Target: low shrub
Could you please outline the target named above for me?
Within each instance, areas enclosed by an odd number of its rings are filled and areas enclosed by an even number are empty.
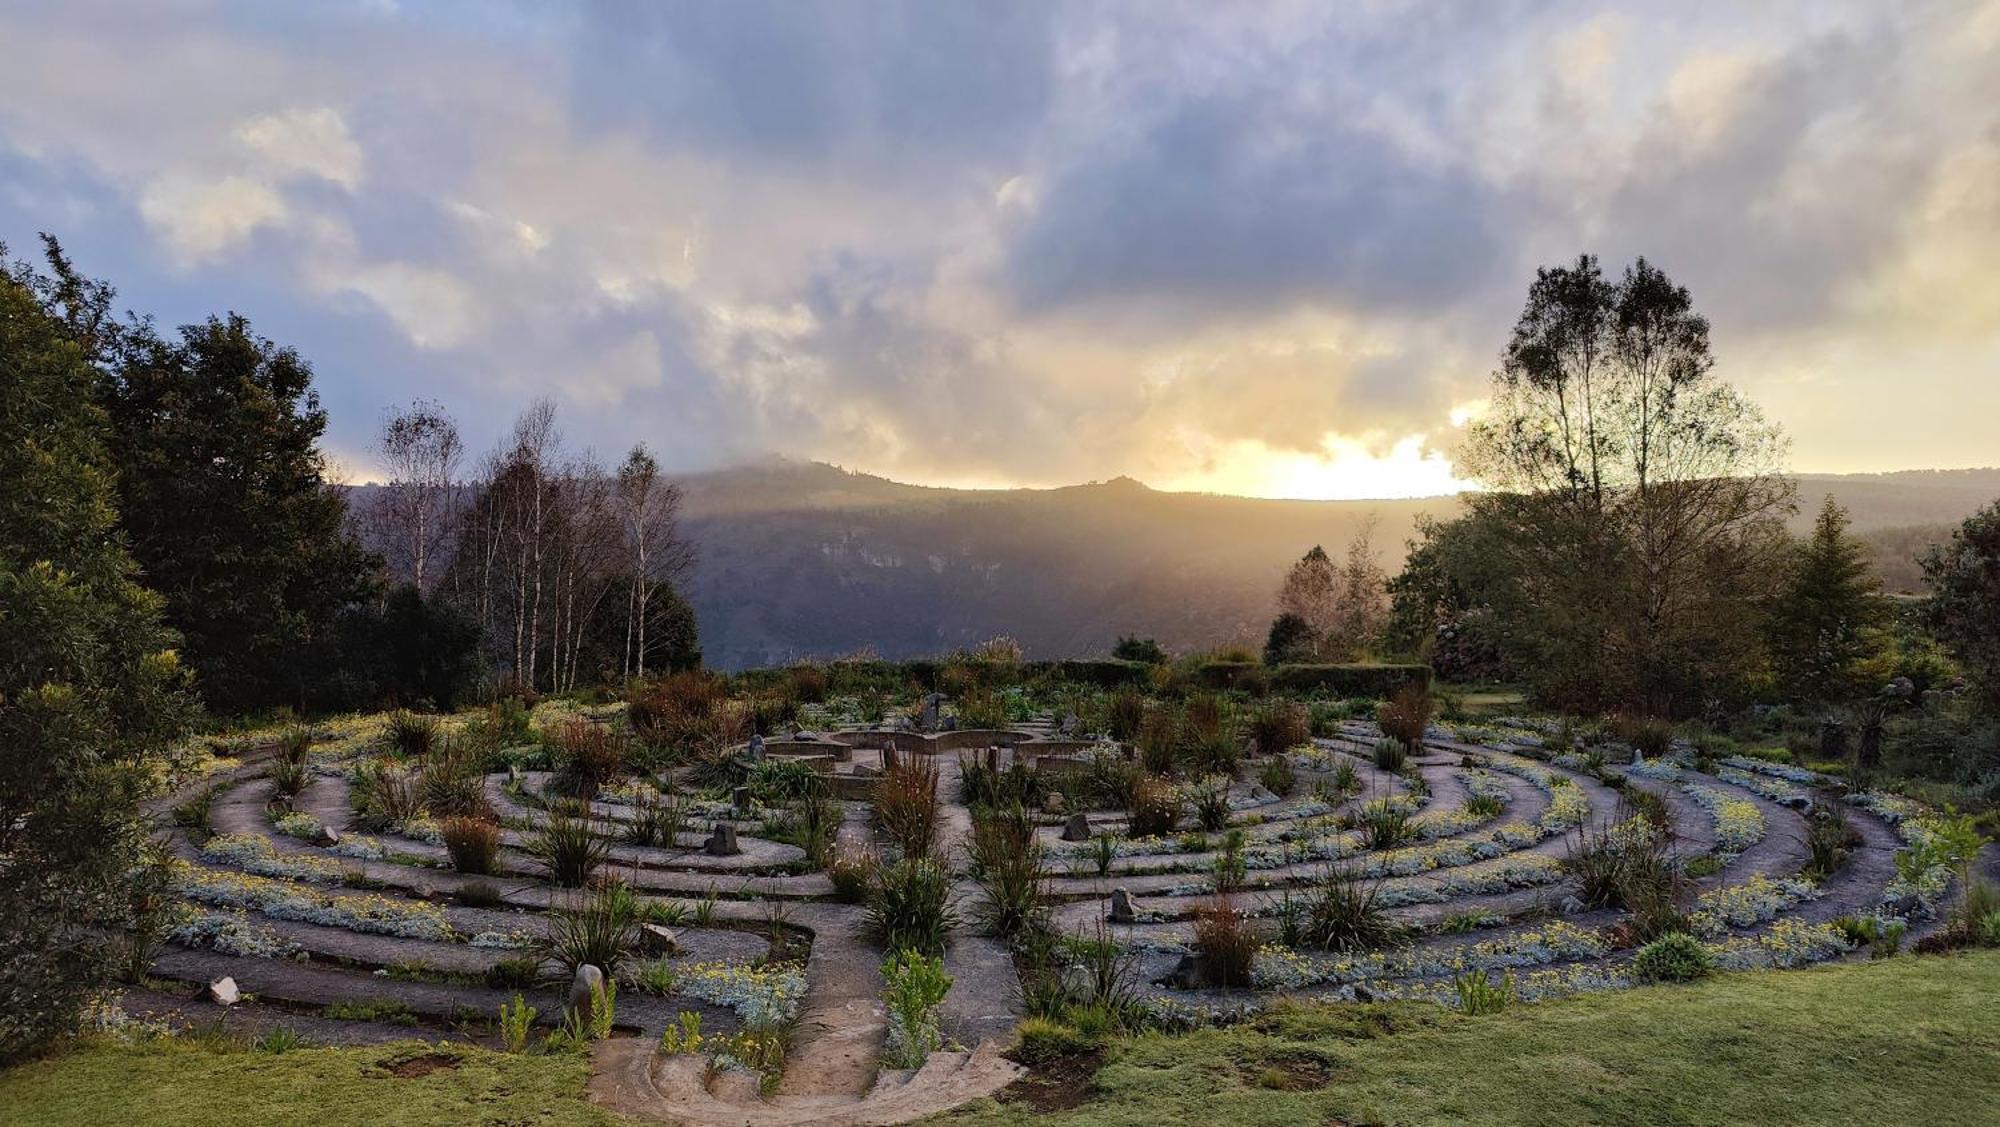
[[[1101,1047],[1102,1039],[1087,1036],[1069,1024],[1051,1018],[1031,1016],[1023,1019],[1017,1028],[1017,1043],[1013,1055],[1017,1061],[1030,1066],[1074,1057]]]
[[[881,970],[885,984],[884,1001],[889,1020],[889,1028],[884,1047],[883,1060],[890,1068],[919,1069],[929,1055],[943,1046],[943,1039],[937,1015],[953,982],[952,977],[944,972],[942,959],[912,950],[899,950],[883,963]]]
[[[1407,687],[1430,688],[1433,672],[1429,666],[1413,664],[1356,664],[1280,664],[1269,671],[1269,685],[1275,691],[1345,698],[1386,698]]]
[[[479,875],[492,874],[501,841],[500,829],[494,822],[477,817],[453,816],[441,820],[439,830],[454,869],[461,873]]]
[[[1297,774],[1289,757],[1280,752],[1265,760],[1258,768],[1258,781],[1264,788],[1281,797],[1288,797],[1297,787]]]
[[[1634,975],[1642,982],[1686,982],[1704,977],[1714,970],[1713,956],[1699,940],[1685,932],[1671,932],[1653,940],[1640,949],[1633,961]]]

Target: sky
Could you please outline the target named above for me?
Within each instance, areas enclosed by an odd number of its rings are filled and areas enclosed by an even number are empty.
[[[2000,2],[1287,3],[1131,2],[323,3],[10,1],[0,6],[0,238],[19,256],[48,230],[128,305],[172,326],[231,309],[311,361],[331,421],[325,449],[352,480],[375,475],[370,443],[387,409],[422,397],[445,405],[478,452],[538,395],[554,400],[569,444],[610,462],[641,441],[678,472],[786,455],[921,483],[1000,488],[1134,476],[1158,488],[1293,497],[1415,497],[1459,487],[1449,455],[1481,400],[1535,268],[1594,252],[1612,272],[1642,254],[1687,287],[1712,322],[1717,368],[1788,429],[1794,469],[1840,473],[2000,462]]]

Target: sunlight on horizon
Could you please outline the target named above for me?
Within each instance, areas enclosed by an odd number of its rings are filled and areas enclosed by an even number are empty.
[[[1318,451],[1275,450],[1257,440],[1236,440],[1217,450],[1202,470],[1149,483],[1162,490],[1212,492],[1273,499],[1330,500],[1382,500],[1447,495],[1477,488],[1476,483],[1457,476],[1451,459],[1441,451],[1426,447],[1426,434],[1408,434],[1383,452],[1360,440],[1329,434]]]

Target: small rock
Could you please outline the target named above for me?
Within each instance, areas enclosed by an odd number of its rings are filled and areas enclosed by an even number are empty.
[[[732,805],[738,812],[747,813],[751,811],[753,803],[753,798],[750,788],[746,786],[739,786],[732,789]]]
[[[1089,840],[1092,836],[1087,816],[1082,812],[1078,812],[1071,815],[1065,825],[1062,835],[1062,840],[1074,842]]]
[[[728,823],[716,823],[712,833],[706,841],[704,847],[706,854],[714,856],[733,856],[742,853],[737,840],[736,826]]]
[[[1122,887],[1113,890],[1111,901],[1110,918],[1113,923],[1136,923],[1138,912],[1129,891]]]
[[[1352,987],[1353,999],[1358,1002],[1370,1002],[1376,999],[1375,992],[1365,985],[1357,984]]]
[[[662,925],[648,922],[641,925],[640,932],[640,945],[649,956],[671,956],[679,953],[678,939],[676,931]]]
[[[1052,791],[1046,795],[1043,804],[1043,813],[1054,814],[1063,813],[1066,807],[1066,799],[1062,793]]]
[[[312,840],[312,844],[321,847],[330,847],[338,845],[342,839],[338,831],[329,826],[321,825]]]
[[[208,987],[208,995],[211,1001],[219,1005],[228,1006],[236,1004],[240,999],[240,992],[232,976],[225,976],[211,982]]]
[[[746,748],[749,760],[754,763],[762,762],[765,757],[765,742],[761,734],[753,734]]]
[[[580,1026],[588,1027],[593,1013],[595,998],[605,991],[605,976],[600,968],[592,964],[583,964],[578,966],[573,979],[569,995],[568,1005]]]

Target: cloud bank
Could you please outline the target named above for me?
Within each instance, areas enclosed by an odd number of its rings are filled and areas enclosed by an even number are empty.
[[[1345,5],[820,3],[280,6],[186,0],[177,4],[33,3],[0,11],[0,235],[19,253],[49,229],[135,306],[176,322],[232,307],[312,359],[333,420],[330,448],[365,474],[368,439],[384,408],[420,395],[446,402],[478,446],[536,394],[556,397],[570,436],[609,457],[641,440],[680,470],[783,452],[927,483],[1047,485],[1130,473],[1159,486],[1298,496],[1379,496],[1451,489],[1450,444],[1478,399],[1534,269],[1590,250],[1614,265],[1644,253],[1689,287],[1713,321],[1720,368],[1788,426],[1801,469],[1842,470],[1992,463],[2000,390],[2000,3]]]

